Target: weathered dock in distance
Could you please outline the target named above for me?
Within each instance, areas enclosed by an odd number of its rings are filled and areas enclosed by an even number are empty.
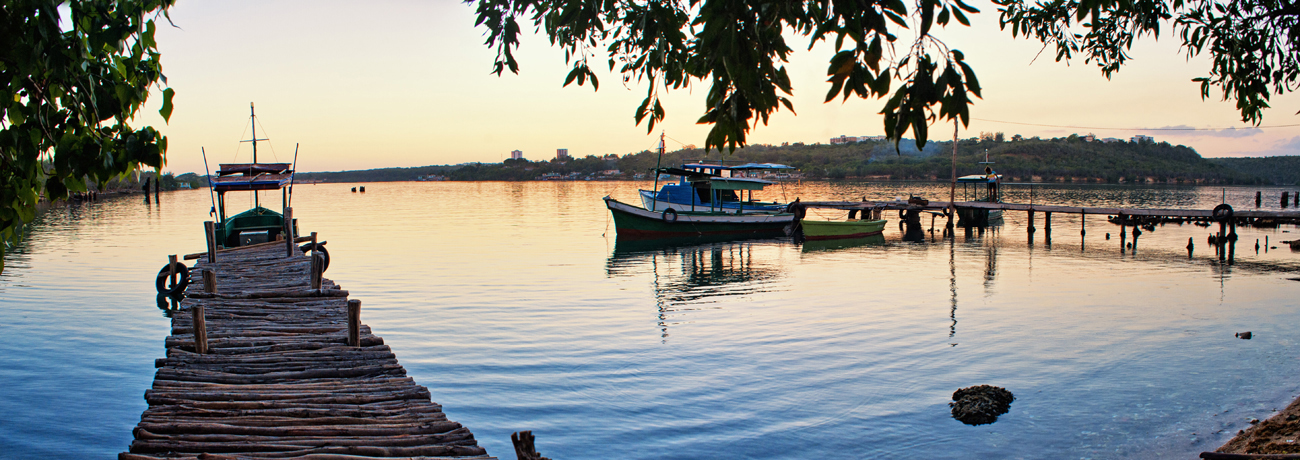
[[[1300,211],[1231,210],[1227,215],[1216,215],[1215,210],[1095,207],[1064,206],[1056,205],[967,201],[952,202],[928,200],[922,201],[865,201],[818,201],[800,202],[807,208],[837,209],[855,211],[879,211],[883,210],[920,211],[942,213],[952,205],[958,208],[1012,211],[1022,211],[1027,213],[1029,220],[1029,228],[1033,230],[1035,213],[1043,212],[1049,228],[1051,213],[1087,215],[1104,215],[1125,218],[1159,218],[1182,219],[1190,221],[1219,221],[1236,220],[1242,223],[1263,219],[1272,220],[1284,223],[1300,223]]]
[[[165,340],[166,358],[157,359],[154,383],[144,396],[149,405],[135,430],[129,452],[119,453],[118,460],[275,458],[325,460],[357,460],[371,458],[489,459],[468,428],[448,419],[427,389],[408,377],[391,349],[360,320],[360,301],[348,299],[348,292],[321,276],[323,259],[314,255],[308,257],[290,240],[215,251],[209,232],[209,252],[185,257],[201,259],[195,268],[205,282],[189,286],[172,319],[171,335]]]

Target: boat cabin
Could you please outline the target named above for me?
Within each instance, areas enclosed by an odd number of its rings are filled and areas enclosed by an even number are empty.
[[[979,201],[995,203],[1001,202],[1000,195],[1001,188],[1000,183],[1002,175],[997,175],[991,180],[988,175],[980,174],[975,175],[970,175],[957,178],[957,183],[961,184],[963,192],[962,201]]]
[[[652,202],[664,203],[686,208],[682,210],[696,211],[695,207],[707,207],[709,211],[777,211],[778,204],[755,201],[753,191],[760,190],[776,182],[755,178],[743,177],[744,171],[765,170],[794,169],[788,166],[768,163],[751,163],[733,166],[701,163],[688,163],[679,168],[656,168],[654,173],[681,176],[677,183],[666,183],[655,193]],[[748,190],[748,197],[744,196]]]
[[[274,241],[280,238],[285,229],[283,209],[288,203],[288,188],[292,183],[293,170],[290,163],[247,163],[245,164],[220,164],[216,177],[211,178],[211,184],[216,194],[217,219],[216,238],[217,244],[227,248]],[[253,191],[253,208],[232,216],[227,216],[225,194],[232,191]],[[259,191],[281,190],[282,198],[282,209],[280,213],[261,206]],[[296,219],[292,224],[292,233],[297,234]]]

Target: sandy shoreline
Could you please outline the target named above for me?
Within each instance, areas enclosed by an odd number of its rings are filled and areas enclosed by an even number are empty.
[[[1300,454],[1300,396],[1287,407],[1269,418],[1239,432],[1236,436],[1215,451],[1222,453],[1247,454]]]

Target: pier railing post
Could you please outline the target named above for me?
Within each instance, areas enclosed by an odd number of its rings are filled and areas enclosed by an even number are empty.
[[[292,218],[293,211],[292,207],[285,207],[283,216],[284,226],[282,232],[285,238],[286,246],[286,257],[290,257],[294,256],[294,236],[292,233]]]
[[[214,271],[210,268],[203,271],[204,292],[209,293],[217,293],[216,279],[216,275]]]
[[[360,316],[361,300],[348,300],[347,305],[348,331],[348,346],[359,347],[360,345],[359,339],[360,333]]]
[[[177,285],[177,275],[175,267],[177,263],[178,259],[178,255],[168,255],[169,262],[168,266],[169,280],[168,287],[175,286]]]
[[[215,231],[215,222],[211,221],[205,221],[204,223],[205,233],[207,241],[208,257],[208,263],[216,263],[216,253],[217,245]]]
[[[313,248],[311,254],[311,270],[310,274],[311,278],[311,289],[321,289],[322,281],[322,272],[323,268],[322,263],[322,257],[316,248],[317,240],[317,236],[316,232],[312,232],[311,237],[311,247]]]
[[[206,354],[208,350],[205,315],[205,308],[201,305],[196,305],[190,308],[193,322],[193,331],[195,348],[195,352],[199,354]]]

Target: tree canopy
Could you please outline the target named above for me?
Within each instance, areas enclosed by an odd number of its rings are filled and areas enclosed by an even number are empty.
[[[53,200],[67,197],[69,192],[86,191],[88,181],[102,183],[143,166],[163,167],[167,139],[152,127],[134,128],[128,124],[148,98],[151,87],[166,85],[154,39],[155,18],[166,13],[175,0],[91,0],[63,2],[52,0],[7,0],[0,5],[0,83],[7,85],[11,97],[0,104],[0,239],[6,246],[19,237],[19,225],[33,219],[40,196]],[[173,91],[165,87],[160,113],[166,120],[171,116]],[[71,14],[61,18],[60,5]],[[3,256],[0,252],[0,271],[3,267]]]
[[[664,117],[660,92],[684,88],[697,81],[710,84],[699,123],[712,125],[704,147],[733,149],[746,144],[746,134],[782,107],[792,111],[790,80],[784,67],[792,50],[785,40],[790,33],[808,39],[808,49],[819,42],[832,42],[836,52],[828,63],[828,101],[840,97],[883,98],[884,132],[896,144],[910,129],[919,148],[927,142],[929,127],[943,120],[969,121],[971,96],[980,97],[979,80],[961,52],[931,35],[931,27],[955,21],[969,27],[968,15],[979,11],[960,0],[649,0],[465,0],[477,8],[477,24],[488,27],[486,44],[497,52],[493,73],[519,72],[513,52],[518,47],[522,21],[546,33],[553,45],[564,48],[567,63],[573,66],[563,84],[599,84],[590,66],[607,57],[610,71],[617,69],[624,81],[648,82],[647,96],[635,111],[635,120],[651,129]],[[1206,76],[1198,78],[1204,99],[1217,87],[1225,100],[1235,100],[1244,122],[1260,123],[1270,95],[1296,90],[1299,73],[1297,53],[1300,49],[1300,4],[1290,0],[996,0],[1002,29],[1055,47],[1057,61],[1083,55],[1085,62],[1097,64],[1107,78],[1122,67],[1136,38],[1156,37],[1165,25],[1176,31],[1188,56],[1209,55],[1212,64]],[[902,29],[913,31],[914,40],[899,42]]]

